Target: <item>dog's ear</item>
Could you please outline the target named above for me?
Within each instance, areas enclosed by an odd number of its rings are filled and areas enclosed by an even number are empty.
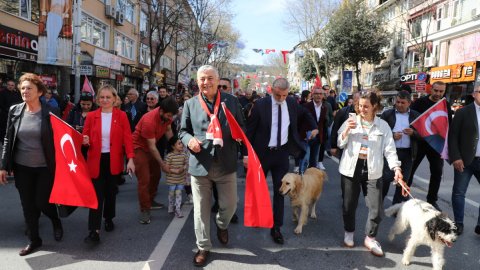
[[[435,241],[436,234],[437,230],[437,217],[436,217],[427,221],[425,225],[426,225],[427,230],[432,240]]]

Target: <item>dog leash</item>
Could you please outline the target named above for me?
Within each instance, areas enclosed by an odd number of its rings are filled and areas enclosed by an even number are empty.
[[[394,184],[399,185],[401,186],[402,190],[402,196],[405,197],[410,196],[411,199],[416,200],[415,196],[414,198],[410,191],[410,187],[407,185],[403,179],[401,179],[397,181],[394,181]],[[418,205],[422,210],[422,211],[426,212],[426,210],[416,201],[415,205]]]

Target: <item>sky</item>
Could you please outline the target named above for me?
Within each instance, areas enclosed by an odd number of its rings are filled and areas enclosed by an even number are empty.
[[[241,55],[236,61],[237,63],[263,65],[266,58],[259,53],[255,53],[252,49],[275,49],[276,53],[280,55],[280,50],[290,50],[298,43],[299,38],[291,32],[286,30],[284,21],[289,17],[285,9],[285,0],[233,0],[231,5],[233,13],[236,14],[233,20],[233,26],[241,35],[240,40],[245,44],[245,48],[241,51]]]

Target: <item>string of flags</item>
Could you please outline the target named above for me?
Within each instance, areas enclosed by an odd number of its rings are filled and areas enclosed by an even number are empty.
[[[225,41],[214,41],[216,42],[209,43],[208,42],[207,47],[209,53],[214,47],[223,48],[229,46],[229,43]],[[263,55],[261,56],[272,53],[276,53],[278,51],[275,49],[263,49],[253,48],[252,50],[256,53]],[[290,54],[294,52],[293,50],[279,50],[283,57],[283,60],[286,65],[287,61],[287,57],[286,59],[287,54]],[[320,58],[325,55],[325,52],[320,48],[309,48],[310,51],[315,51],[317,54],[319,58]],[[243,49],[245,48],[245,44],[241,41],[237,41],[235,45],[235,47],[239,49]],[[301,50],[297,50],[296,53],[297,53],[299,57],[303,57],[305,53]]]

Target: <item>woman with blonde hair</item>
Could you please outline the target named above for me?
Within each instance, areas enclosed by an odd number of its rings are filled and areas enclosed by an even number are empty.
[[[102,212],[105,219],[105,230],[108,232],[114,230],[114,224],[112,220],[115,216],[115,209],[118,177],[119,179],[124,168],[124,155],[126,155],[128,160],[127,165],[127,173],[134,173],[135,169],[133,161],[134,154],[129,121],[125,112],[122,111],[114,106],[118,96],[117,91],[111,85],[105,85],[100,88],[97,93],[97,102],[100,108],[87,114],[83,131],[83,144],[88,147],[87,158],[87,162],[98,200],[98,209],[89,209],[89,215],[88,226],[90,233],[85,239],[86,243],[94,244],[100,242],[99,233],[101,225]]]
[[[15,176],[15,185],[19,193],[30,242],[26,247],[19,252],[20,256],[28,255],[43,245],[39,234],[39,219],[42,213],[50,219],[53,225],[55,241],[60,241],[63,236],[63,229],[54,204],[48,202],[53,185],[55,172],[55,154],[52,129],[49,112],[59,115],[59,110],[41,102],[40,97],[46,93],[47,89],[40,78],[36,74],[26,73],[20,77],[19,86],[23,103],[12,106],[9,111],[6,134],[4,141],[4,146],[0,168],[0,183],[5,185],[7,173],[13,172]]]

